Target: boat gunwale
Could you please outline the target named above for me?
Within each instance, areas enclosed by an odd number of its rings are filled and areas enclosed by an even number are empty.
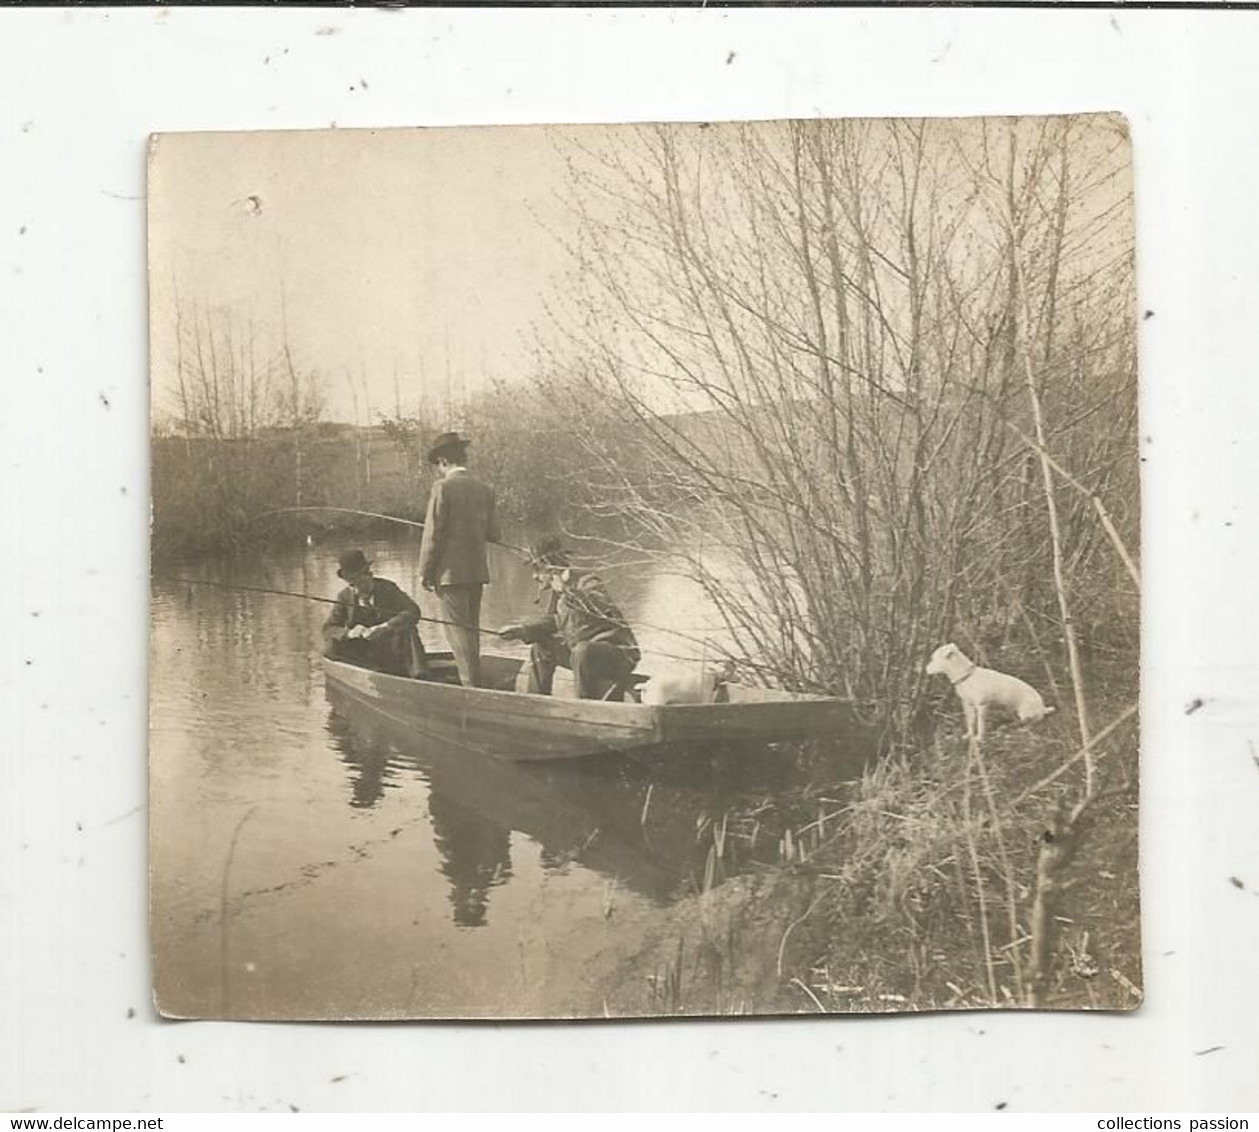
[[[606,715],[608,724],[624,726],[626,721],[616,719],[632,710],[643,722],[638,726],[647,726],[654,717],[652,705],[624,702],[579,699],[501,689],[473,687],[401,676],[369,669],[324,657],[325,669],[344,683],[354,686],[361,682],[354,680],[347,680],[337,675],[343,671],[364,673],[367,677],[388,679],[390,686],[399,689],[423,689],[425,694],[440,697],[462,698],[468,696],[501,698],[504,704],[526,703],[533,707],[543,708],[542,715],[563,714],[578,704],[583,712]],[[605,722],[601,719],[592,722]]]
[[[760,708],[779,708],[789,705],[811,708],[851,707],[851,701],[838,697],[776,689],[754,689],[770,695],[765,699],[679,704],[647,704],[631,701],[611,701],[563,697],[506,689],[473,687],[395,675],[324,657],[325,670],[335,675],[343,671],[363,673],[371,677],[382,677],[399,688],[423,688],[425,692],[443,695],[455,693],[503,697],[505,703],[520,702],[539,705],[554,705],[561,711],[573,705],[580,705],[583,711],[606,712],[610,719],[629,712],[653,719],[661,715],[710,713],[715,709],[736,709],[741,713]],[[502,657],[511,661],[515,657]]]

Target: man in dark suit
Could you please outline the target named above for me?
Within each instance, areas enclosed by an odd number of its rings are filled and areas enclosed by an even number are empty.
[[[361,550],[355,549],[341,554],[337,574],[348,584],[340,593],[323,629],[325,656],[398,676],[420,677],[426,674],[426,657],[416,627],[420,618],[420,609],[412,599],[393,582],[373,575],[370,563]]]
[[[440,477],[431,489],[421,548],[420,568],[423,587],[436,593],[441,600],[447,625],[446,632],[463,686],[480,685],[480,609],[483,586],[489,582],[487,543],[501,540],[493,490],[467,472],[467,450],[470,442],[454,431],[438,435],[427,455],[428,462],[436,466]]]

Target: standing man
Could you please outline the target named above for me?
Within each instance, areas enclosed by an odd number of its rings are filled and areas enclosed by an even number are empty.
[[[472,687],[480,684],[480,608],[483,587],[489,580],[486,544],[500,540],[493,490],[467,472],[467,451],[470,441],[453,431],[438,436],[427,454],[427,460],[437,468],[440,477],[431,489],[421,548],[420,567],[422,586],[440,596],[447,623],[446,634],[453,653],[462,685]]]

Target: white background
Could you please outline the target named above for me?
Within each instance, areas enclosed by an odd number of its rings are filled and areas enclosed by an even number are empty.
[[[1259,738],[1256,578],[1259,392],[1254,329],[1259,321],[1259,13],[907,11],[329,11],[0,11],[0,457],[4,466],[0,686],[0,1109],[152,1111],[623,1108],[906,1110],[1234,1110],[1259,1108],[1259,769],[1248,743]],[[983,1015],[658,1024],[301,1026],[158,1022],[149,1006],[145,919],[146,371],[144,160],[146,134],[160,130],[869,115],[1040,112],[1119,109],[1130,116],[1136,159],[1141,332],[1145,613],[1142,833],[1147,1005],[1130,1016]]]

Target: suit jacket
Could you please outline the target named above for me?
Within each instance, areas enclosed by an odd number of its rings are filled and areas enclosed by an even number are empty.
[[[421,577],[424,583],[438,585],[484,584],[490,581],[486,548],[487,542],[497,542],[501,537],[495,511],[495,499],[492,489],[463,470],[457,469],[435,483],[430,494],[420,554]]]
[[[616,646],[626,653],[632,666],[641,658],[635,637],[620,609],[609,595],[598,575],[570,568],[566,576],[566,586],[562,593],[551,592],[547,615],[523,621],[525,643],[543,643],[550,637],[558,636],[571,649],[585,641],[601,641]]]
[[[353,588],[348,586],[341,591],[323,627],[325,655],[400,675],[419,676],[424,672],[426,656],[416,627],[421,615],[418,605],[392,581],[376,577],[370,601],[361,601]],[[392,631],[373,641],[347,640],[348,630],[356,626],[373,626],[387,623]]]

